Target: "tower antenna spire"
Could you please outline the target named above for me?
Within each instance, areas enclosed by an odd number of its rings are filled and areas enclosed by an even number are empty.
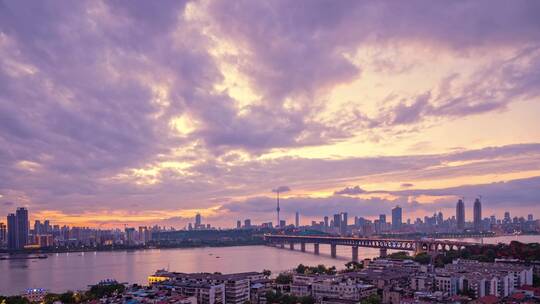
[[[287,186],[281,186],[271,190],[276,193],[276,209],[277,221],[277,225],[275,226],[279,227],[280,225],[280,193],[290,191],[290,188]]]
[[[279,228],[280,222],[280,210],[279,197],[279,193],[280,193],[279,189],[276,191],[277,195],[277,209],[276,207],[277,215],[277,225]]]

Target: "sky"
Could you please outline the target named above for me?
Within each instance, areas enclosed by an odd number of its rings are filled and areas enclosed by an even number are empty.
[[[282,186],[291,190],[281,194],[282,218],[292,221],[297,210],[304,225],[341,211],[371,219],[399,204],[406,220],[443,211],[445,218],[455,214],[455,201],[464,196],[468,221],[472,218],[472,201],[481,195],[484,216],[501,216],[507,209],[515,216],[540,215],[540,1],[321,1],[317,0],[275,1],[130,1],[0,0],[0,220],[20,206],[29,207],[31,219],[48,219],[57,224],[98,227],[118,227],[156,224],[182,228],[199,212],[204,222],[223,227],[235,227],[236,221],[250,218],[254,224],[275,221],[275,188]]]

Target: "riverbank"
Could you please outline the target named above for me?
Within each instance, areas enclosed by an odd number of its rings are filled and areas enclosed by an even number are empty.
[[[12,251],[6,250],[0,250],[0,254],[10,255],[33,254],[43,254],[66,253],[93,252],[125,251],[147,250],[154,249],[178,249],[201,248],[205,248],[207,247],[212,248],[229,247],[248,246],[265,245],[265,240],[252,240],[254,241],[234,242],[190,242],[174,244],[161,244],[130,246],[124,246],[120,245],[112,246],[80,247],[75,248],[57,247],[49,248],[29,249]]]

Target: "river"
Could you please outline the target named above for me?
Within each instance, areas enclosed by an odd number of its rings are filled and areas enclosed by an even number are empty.
[[[0,294],[7,295],[21,294],[26,288],[44,288],[54,292],[85,289],[89,284],[93,284],[105,279],[115,279],[121,282],[139,283],[146,284],[147,276],[159,269],[167,269],[180,272],[220,272],[224,273],[270,270],[274,273],[290,269],[301,263],[307,265],[316,265],[321,264],[343,268],[345,263],[351,259],[351,247],[338,246],[338,259],[331,258],[329,246],[322,244],[320,248],[321,254],[317,255],[295,251],[264,246],[214,247],[182,249],[160,249],[129,251],[118,251],[50,254],[47,259],[31,260],[0,260]],[[540,236],[505,236],[506,237],[483,238],[484,243],[508,242],[512,240],[518,240],[524,242],[540,242]],[[378,256],[380,250],[369,248],[359,248],[359,258],[372,258]],[[464,241],[480,242],[480,239],[460,239]],[[307,245],[307,251],[313,251],[312,246]]]

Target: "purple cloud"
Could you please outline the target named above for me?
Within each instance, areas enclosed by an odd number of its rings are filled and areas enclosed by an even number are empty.
[[[280,204],[285,215],[292,217],[295,211],[299,211],[302,215],[312,218],[321,218],[326,215],[330,215],[342,211],[349,212],[349,216],[375,217],[379,214],[384,213],[388,214],[395,205],[399,204],[404,208],[405,216],[415,218],[419,213],[428,214],[444,210],[447,216],[453,215],[455,211],[455,205],[458,198],[465,196],[466,200],[472,200],[482,193],[483,208],[487,214],[497,213],[500,217],[511,206],[516,213],[523,212],[529,212],[537,207],[540,190],[540,177],[521,179],[504,182],[436,189],[395,191],[390,193],[396,195],[397,199],[387,199],[376,196],[366,199],[343,196],[334,196],[319,198],[308,198],[300,197],[283,199]],[[261,221],[270,218],[273,211],[272,198],[268,197],[255,197],[240,201],[233,202],[223,205],[223,209],[234,214],[249,214]],[[413,199],[417,195],[444,196],[445,198],[435,199],[430,203],[420,203]]]
[[[365,193],[367,192],[358,186],[353,186],[355,187],[345,187],[345,188],[334,192],[335,195],[356,195]]]
[[[295,189],[317,189],[361,182],[382,173],[396,181],[460,177],[469,174],[513,173],[540,169],[539,144],[532,143],[437,154],[362,157],[312,158],[297,156],[258,158],[266,153],[296,148],[330,145],[370,134],[380,135],[421,131],[427,120],[452,119],[507,109],[511,103],[525,99],[536,100],[540,94],[539,5],[538,1],[490,1],[442,3],[423,1],[401,2],[315,1],[231,2],[217,1],[201,3],[184,1],[44,2],[0,1],[0,200],[28,204],[34,208],[80,212],[89,208],[144,211],[147,206],[165,210],[189,208],[195,204],[204,208],[233,202],[236,197],[268,192],[268,185],[288,185]],[[365,64],[353,61],[359,47],[398,48],[409,43],[445,51],[458,58],[507,47],[514,56],[496,57],[468,74],[457,71],[441,80],[438,87],[412,93],[388,92],[388,98],[371,114],[362,101],[335,109],[329,106],[328,95],[338,86],[364,80]],[[260,99],[241,107],[228,90],[218,89],[226,77],[222,64],[233,65]],[[373,64],[382,72],[406,73],[415,66],[384,57]],[[171,126],[171,119],[185,114],[198,123],[192,133],[180,135]],[[220,42],[235,46],[239,53],[216,56]],[[337,198],[333,197],[328,208],[321,199],[317,209],[339,208]],[[364,190],[355,186],[335,194],[359,194]],[[482,160],[446,168],[445,162]],[[347,199],[352,209],[359,200]],[[458,80],[468,85],[456,87]]]
[[[291,191],[291,189],[287,186],[280,186],[274,189],[272,189],[272,192],[277,193],[282,193]]]

